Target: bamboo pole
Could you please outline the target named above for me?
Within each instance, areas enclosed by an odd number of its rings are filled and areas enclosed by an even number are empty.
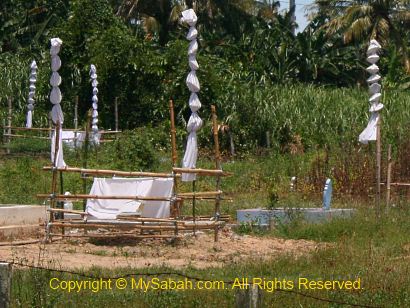
[[[5,144],[6,142],[6,137],[5,135],[7,134],[6,127],[6,123],[4,118],[2,119],[3,131],[3,136],[2,143]]]
[[[71,167],[66,167],[62,168],[58,168],[57,171],[69,172],[73,172],[80,173],[84,175],[107,175],[111,176],[132,177],[151,177],[166,178],[170,178],[174,176],[171,174],[165,173],[143,172],[133,172],[113,170],[95,169],[91,169]],[[46,171],[50,170],[54,170],[50,166],[46,166],[42,169]]]
[[[74,148],[77,149],[77,138],[78,120],[78,111],[79,99],[79,95],[75,96],[74,117]]]
[[[83,148],[83,169],[87,168],[88,161],[89,141],[92,112],[90,109],[87,113],[87,118],[85,132],[85,138]],[[87,192],[87,182],[84,178],[83,181],[83,193],[86,194]],[[83,204],[83,211],[87,210],[86,209],[86,199],[84,199]]]
[[[171,147],[172,151],[171,155],[172,163],[172,168],[175,168],[177,165],[178,156],[177,158],[176,134],[175,117],[174,108],[174,104],[172,98],[169,102],[170,115],[171,129]],[[175,213],[175,217],[179,217],[181,215],[180,202],[176,201],[172,204],[174,205]],[[178,183],[176,175],[176,174],[173,170],[173,177],[174,181],[173,194],[175,197],[178,192]]]
[[[95,229],[100,228],[113,229],[111,228],[126,229],[133,229],[152,230],[175,231],[175,226],[171,225],[164,226],[158,225],[148,225],[134,224],[112,223],[101,224],[91,223],[69,223],[71,222],[63,223],[60,222],[56,223],[49,223],[50,227],[73,228]],[[185,227],[181,225],[179,228],[184,229]]]
[[[387,168],[387,175],[386,186],[387,184],[386,191],[386,205],[389,209],[390,204],[391,186],[391,172],[392,166],[391,149],[391,145],[390,143],[388,147]]]
[[[112,238],[123,237],[141,239],[148,239],[146,238],[152,239],[159,238],[157,239],[171,238],[175,238],[175,235],[171,234],[167,235],[154,234],[146,235],[140,235],[132,233],[128,233],[100,234],[94,234],[90,233],[86,234],[64,234],[66,235],[55,234],[51,233],[50,235],[62,236],[63,237],[84,238]]]
[[[50,127],[44,128],[38,128],[34,127],[30,128],[25,127],[7,126],[7,125],[3,127],[7,129],[10,128],[13,132],[14,130],[19,131],[43,131],[50,132],[54,131],[54,128]],[[75,129],[63,128],[62,131],[75,131]],[[106,133],[115,133],[117,132],[111,131],[107,131]],[[81,132],[81,129],[77,129],[76,131]],[[82,132],[84,132],[83,130]],[[103,132],[104,133],[104,130]]]
[[[59,120],[56,124],[55,129],[55,136],[54,153],[54,157],[52,173],[52,180],[51,195],[54,196],[56,195],[57,187],[57,177],[58,173],[57,168],[57,159],[59,148],[60,128],[60,122]],[[50,204],[51,208],[56,208],[56,199],[52,197]],[[54,220],[54,216],[53,212],[50,212],[50,221],[53,222]]]
[[[221,160],[219,144],[217,118],[216,109],[215,105],[211,105],[212,118],[213,128],[214,146],[215,164],[215,168],[221,171]],[[219,198],[222,192],[220,191],[221,177],[219,174],[216,179],[216,190],[219,192],[215,200],[215,218],[216,220],[220,219],[218,218],[220,214],[220,198]],[[214,240],[218,242],[218,228],[215,228],[215,236]]]
[[[15,134],[7,134],[9,133],[5,134],[5,136],[9,137],[9,139],[10,141],[12,137],[15,138],[19,138],[32,139],[49,140],[51,139],[48,137],[35,136],[31,136]]]
[[[230,176],[233,174],[229,172],[225,172],[222,170],[209,169],[191,168],[173,168],[173,171],[179,174],[180,173],[195,173],[200,175],[215,176]]]
[[[194,225],[196,226],[196,198],[195,194],[196,188],[196,181],[195,179],[192,183],[192,194],[193,192],[192,201],[192,209]],[[196,236],[196,229],[194,226],[193,231],[195,238]]]
[[[377,123],[376,140],[376,181],[377,185],[376,196],[376,210],[377,216],[380,216],[381,212],[381,204],[380,200],[381,194],[381,121],[382,119],[380,113],[379,115],[379,119]]]
[[[119,129],[118,108],[118,97],[115,97],[115,131],[118,131]]]
[[[199,197],[214,196],[218,196],[222,194],[223,192],[219,190],[220,191],[214,191],[198,192],[194,192],[196,191],[185,193],[181,193],[177,194],[178,199],[179,198],[188,197]]]
[[[171,198],[161,197],[155,197],[133,196],[125,196],[103,195],[99,195],[77,194],[68,195],[60,194],[37,194],[37,197],[41,199],[57,200],[61,200],[82,199],[86,200],[90,199],[103,200],[127,200],[150,201],[171,201]]]
[[[85,212],[73,210],[61,209],[53,209],[51,208],[46,210],[49,212],[61,212],[66,213],[77,214],[83,216],[89,215]]]
[[[8,122],[8,126],[11,127],[12,125],[12,98],[10,97],[8,97],[8,116],[7,118]],[[9,137],[7,137],[7,144],[8,144],[6,152],[8,154],[10,154],[10,146],[11,138]],[[11,130],[9,127],[6,133],[10,135],[11,134]]]
[[[52,132],[53,130],[51,116],[51,111],[50,111],[47,116],[48,126],[49,137],[50,141],[52,137]],[[38,130],[42,129],[44,128],[40,128]]]

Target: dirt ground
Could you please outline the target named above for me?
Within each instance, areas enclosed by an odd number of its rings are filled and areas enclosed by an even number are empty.
[[[22,262],[36,265],[40,264],[59,269],[86,269],[94,266],[106,268],[121,268],[125,267],[142,268],[165,265],[172,268],[181,269],[189,266],[197,268],[220,267],[225,265],[245,262],[248,258],[254,261],[271,259],[279,255],[288,255],[295,258],[308,254],[324,245],[312,241],[300,240],[287,240],[269,237],[241,236],[234,233],[228,228],[222,230],[218,243],[214,242],[213,233],[199,233],[196,238],[192,236],[187,236],[176,245],[159,240],[146,240],[138,242],[129,241],[120,243],[95,243],[85,240],[77,241],[60,240],[49,244],[39,243],[17,246],[0,246],[0,260],[6,261]]]

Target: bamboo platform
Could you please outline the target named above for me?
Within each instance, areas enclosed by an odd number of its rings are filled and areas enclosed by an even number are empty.
[[[218,241],[218,232],[230,219],[230,215],[221,215],[220,210],[220,201],[233,201],[229,198],[224,198],[221,188],[221,178],[233,174],[222,170],[218,136],[218,128],[215,107],[212,105],[212,117],[215,159],[215,169],[189,168],[177,168],[176,135],[173,104],[170,100],[172,160],[172,171],[168,173],[162,172],[146,172],[94,169],[71,167],[57,168],[55,161],[52,166],[45,166],[42,170],[51,172],[52,177],[51,190],[50,194],[38,194],[37,197],[49,201],[50,205],[49,214],[49,220],[44,226],[47,239],[51,241],[53,237],[106,238],[126,237],[140,239],[168,238],[173,239],[181,238],[184,234],[195,234],[199,230],[204,231],[208,230],[214,232],[214,240]],[[96,195],[88,194],[85,179],[95,177],[121,177],[136,178],[141,177],[172,178],[174,182],[172,194],[166,197],[161,196],[115,195]],[[164,201],[170,202],[171,214],[169,218],[152,218],[142,217],[137,213],[121,213],[114,219],[97,219],[86,213],[86,201],[94,199],[113,200]],[[178,192],[178,180],[184,172],[201,176],[214,177],[216,181],[215,189],[208,191],[196,191],[195,179],[192,183],[192,192]],[[70,195],[63,194],[63,177],[64,173],[76,173],[80,175],[83,181],[83,192]],[[196,214],[197,201],[215,201],[214,215],[200,216]],[[83,211],[61,209],[63,201],[83,202]],[[192,216],[181,216],[181,207],[186,199],[192,202]],[[54,153],[58,152],[59,129],[60,124],[56,123],[56,140]],[[60,188],[58,193],[57,184],[60,177]]]

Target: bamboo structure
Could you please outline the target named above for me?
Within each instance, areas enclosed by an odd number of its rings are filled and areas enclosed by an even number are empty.
[[[381,115],[379,115],[379,120],[377,123],[377,134],[376,132],[377,137],[376,142],[376,181],[377,185],[376,198],[376,208],[377,216],[381,216],[381,124],[382,118],[381,120]]]
[[[215,158],[215,168],[218,170],[222,171],[221,166],[221,159],[219,146],[218,129],[216,110],[216,108],[213,104],[211,107],[212,116],[213,130],[213,131]],[[219,219],[220,211],[220,194],[218,194],[215,200],[215,219],[217,220]],[[221,178],[221,174],[218,174],[216,178],[216,191],[220,191]],[[218,231],[216,228],[215,233],[215,241],[219,240],[218,239]]]
[[[193,169],[177,167],[177,159],[176,134],[173,102],[170,100],[172,161],[172,173],[127,171],[98,169],[87,169],[86,161],[82,168],[65,166],[57,169],[55,161],[52,166],[44,166],[43,171],[48,171],[52,173],[51,193],[37,195],[38,198],[49,200],[51,207],[48,211],[50,215],[49,221],[46,225],[46,235],[49,240],[56,236],[86,238],[105,238],[126,237],[138,239],[151,239],[160,238],[179,239],[183,233],[193,232],[195,235],[198,230],[210,230],[215,232],[215,241],[217,241],[219,229],[231,218],[227,215],[220,215],[220,202],[226,200],[231,201],[231,198],[224,198],[220,186],[222,177],[228,176],[232,173],[224,172],[221,167],[215,106],[212,108],[213,118],[213,129],[215,160],[216,169],[205,169],[197,168]],[[113,220],[98,220],[89,215],[86,210],[86,200],[136,200],[147,206],[144,202],[159,201],[165,201],[179,206],[185,200],[193,200],[192,216],[182,216],[180,207],[176,206],[176,211],[168,218],[155,218],[141,217],[141,213],[126,213],[120,214]],[[87,193],[86,179],[97,176],[108,177],[120,177],[135,178],[142,177],[165,178],[173,178],[174,183],[172,197],[127,195],[99,195]],[[212,191],[196,191],[194,180],[192,192],[178,192],[178,181],[182,173],[194,173],[200,176],[216,177],[216,189]],[[64,195],[62,189],[57,193],[57,174],[76,173],[80,175],[83,180],[83,193]],[[196,200],[202,200],[215,202],[215,210],[213,215],[207,216],[198,216],[196,210]],[[75,202],[83,202],[84,206],[83,211],[56,208],[57,202],[68,201]],[[58,151],[59,123],[57,123],[55,153]],[[79,229],[83,230],[83,234],[73,233],[64,230]],[[87,146],[85,141],[85,153],[87,157]],[[62,233],[55,231],[61,229]],[[86,131],[89,131],[88,124]],[[59,216],[66,214],[65,217]]]
[[[52,125],[51,120],[48,115],[49,127],[30,127],[12,126],[12,100],[10,97],[8,100],[8,107],[7,124],[3,123],[3,138],[7,144],[11,143],[11,140],[15,138],[23,139],[46,140],[51,140],[54,129]],[[74,146],[76,149],[81,134],[86,134],[86,130],[78,128],[78,109],[79,99],[76,95],[74,105],[74,128],[64,128],[61,130],[66,132],[70,131],[74,133],[74,138],[62,138],[63,141],[74,141]],[[116,130],[99,130],[98,133],[101,137],[100,143],[113,142],[116,138],[116,136],[122,132],[116,126]],[[11,153],[9,147],[7,150],[7,154]],[[30,134],[31,132],[40,134],[38,135]],[[118,117],[118,114],[115,116]]]
[[[391,170],[392,166],[391,149],[391,144],[389,144],[388,148],[387,167],[387,173],[386,186],[387,184],[386,191],[386,203],[387,209],[390,205],[390,201],[391,185]]]

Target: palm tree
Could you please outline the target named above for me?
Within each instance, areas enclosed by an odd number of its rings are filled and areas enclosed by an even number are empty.
[[[345,43],[374,39],[378,40],[382,45],[386,46],[390,43],[395,44],[396,48],[402,54],[406,72],[410,73],[410,64],[407,47],[406,36],[410,22],[409,0],[316,0],[316,9],[319,14],[326,14],[329,18],[327,23],[324,26],[328,35],[332,35],[340,31],[343,33],[343,38]]]
[[[169,41],[169,34],[172,29],[176,27],[182,8],[182,1],[162,0],[123,0],[117,8],[117,15],[122,17],[127,20],[129,20],[136,17],[142,21],[142,25],[146,33],[151,34],[158,33],[160,43],[163,45]]]

